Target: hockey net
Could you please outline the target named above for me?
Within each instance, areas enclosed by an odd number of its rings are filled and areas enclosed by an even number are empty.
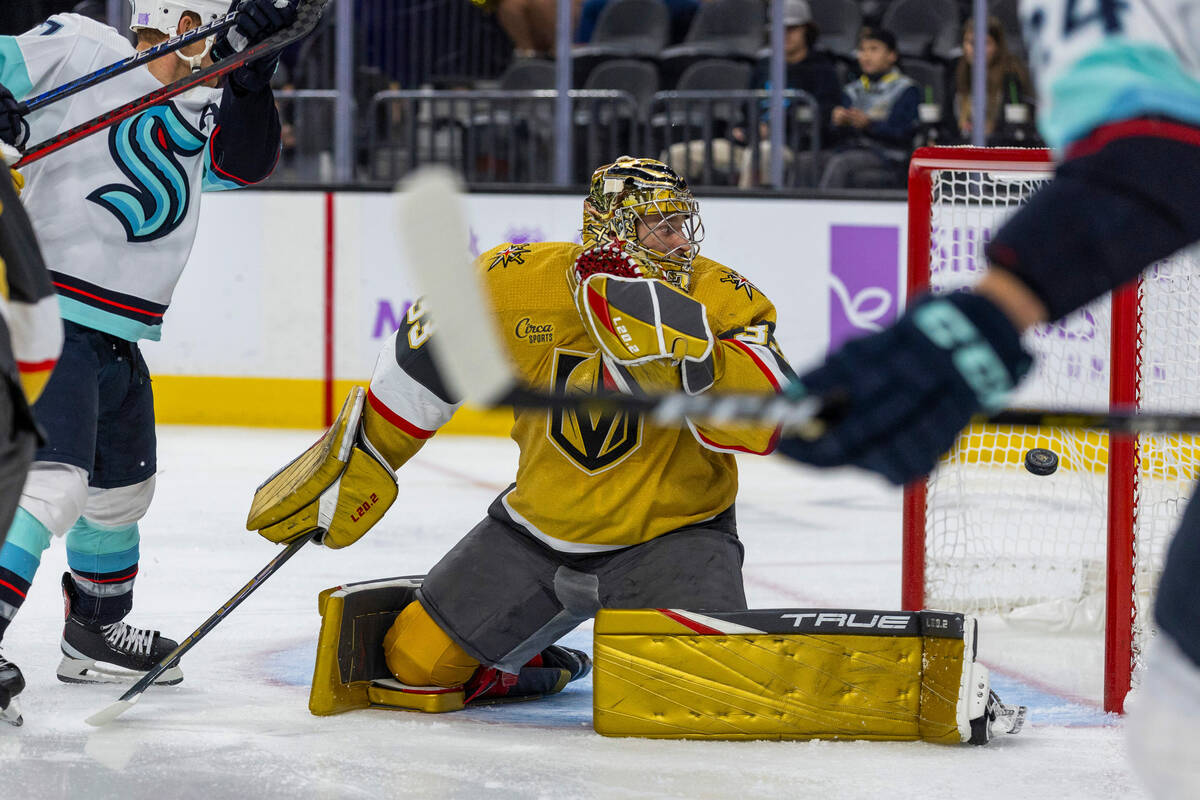
[[[1168,542],[1197,475],[1198,443],[1191,435],[1129,436],[1057,428],[973,426],[928,478],[906,488],[904,506],[904,608],[938,608],[1003,620],[1003,625],[1059,637],[1091,634],[1103,638],[1103,700],[1106,711],[1121,711],[1152,630],[1152,600]],[[1054,324],[1039,326],[1024,337],[1038,363],[1010,405],[1046,409],[1124,407],[1195,412],[1200,402],[1200,267],[1193,251],[1154,265],[1139,282]],[[913,157],[909,188],[909,297],[927,288],[947,292],[974,283],[986,265],[983,250],[992,230],[1052,176],[1046,150],[965,148],[920,148]],[[1048,448],[1060,457],[1057,472],[1041,477],[1024,469],[1025,454],[1033,447]]]

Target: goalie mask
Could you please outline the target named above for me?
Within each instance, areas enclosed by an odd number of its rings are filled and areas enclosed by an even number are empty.
[[[200,25],[204,25],[222,17],[229,12],[231,3],[227,0],[130,0],[132,11],[130,30],[136,33],[140,30],[147,29],[158,31],[172,38],[177,34],[178,24],[183,13],[189,11],[195,13],[200,19]],[[214,37],[206,37],[204,50],[196,56],[186,56],[180,51],[174,51],[194,72],[200,68],[202,60],[211,48]]]
[[[693,260],[697,255],[703,232],[697,202],[684,179],[663,162],[653,159],[622,156],[616,162],[600,167],[592,176],[589,194],[584,204],[582,242],[587,248],[611,242],[623,243],[625,249],[643,257],[659,277],[685,290],[689,288]],[[647,229],[640,238],[638,234],[638,222],[644,223]]]

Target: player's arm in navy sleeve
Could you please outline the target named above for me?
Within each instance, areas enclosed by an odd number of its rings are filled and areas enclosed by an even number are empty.
[[[256,183],[270,176],[278,160],[281,148],[281,126],[272,91],[269,85],[253,90],[244,89],[231,80],[226,82],[221,100],[217,127],[210,139],[210,161],[212,170],[217,177],[237,185],[246,185]]]

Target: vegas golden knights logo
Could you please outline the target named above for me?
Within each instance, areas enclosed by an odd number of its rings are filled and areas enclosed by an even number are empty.
[[[603,412],[554,409],[550,414],[548,435],[561,451],[588,473],[601,472],[617,464],[636,449],[641,443],[642,418],[638,412]],[[598,355],[561,350],[555,350],[554,393],[595,391],[600,383]]]

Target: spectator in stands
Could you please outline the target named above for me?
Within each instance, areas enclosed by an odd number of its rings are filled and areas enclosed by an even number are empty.
[[[990,144],[1007,143],[1000,140],[993,140],[1003,123],[1003,110],[1006,105],[1026,106],[1031,100],[1031,84],[1025,65],[1008,49],[1003,25],[997,17],[987,17],[986,58],[987,67],[986,90],[987,97],[985,131]],[[960,135],[965,139],[970,139],[972,132],[972,105],[975,28],[974,19],[968,19],[964,26],[962,40],[963,55],[958,61],[955,77],[954,112]],[[1025,114],[1032,119],[1026,108]]]
[[[838,105],[841,95],[835,64],[829,55],[814,50],[819,34],[819,28],[813,20],[810,6],[806,0],[786,0],[784,8],[784,54],[786,65],[785,88],[802,90],[813,96],[817,103],[816,113],[820,121],[822,137],[829,133],[833,108]],[[739,185],[744,188],[767,182],[770,157],[768,102],[764,100],[759,121],[758,165],[755,170],[754,148],[748,148],[743,151]],[[760,60],[756,66],[754,86],[770,90],[770,57]],[[747,145],[748,131],[740,126],[732,131],[732,139],[739,144]],[[798,121],[789,113],[786,118],[788,125],[787,140],[792,141],[792,126]],[[785,168],[794,162],[794,153],[789,149],[784,149]]]
[[[668,10],[670,22],[670,37],[669,44],[678,44],[682,41],[699,6],[699,0],[663,0]],[[609,0],[583,0],[574,42],[581,44],[590,42],[600,13]]]
[[[858,39],[857,58],[862,74],[843,88],[842,104],[834,108],[831,115],[833,149],[816,155],[821,171],[820,188],[903,186],[905,166],[909,157],[918,125],[918,109],[921,99],[919,86],[896,67],[898,56],[895,37],[890,31],[879,28],[865,28]]]
[[[813,49],[819,35],[807,0],[786,0],[784,11],[784,56],[786,64],[785,88],[802,90],[813,96],[817,103],[823,131],[828,129],[832,109],[840,100],[841,94],[835,66],[830,57]],[[739,185],[745,188],[766,181],[770,157],[768,103],[763,101],[758,119],[732,128],[727,139],[713,141],[712,168],[732,177],[736,173]],[[664,159],[677,170],[693,176],[693,182],[701,175],[707,145],[702,139],[672,144]],[[752,86],[770,90],[770,57],[760,60],[756,66]],[[784,150],[784,165],[790,165],[795,157],[790,148]],[[787,140],[792,141],[794,131],[789,129],[796,119],[789,114]],[[749,127],[757,123],[757,137]]]

